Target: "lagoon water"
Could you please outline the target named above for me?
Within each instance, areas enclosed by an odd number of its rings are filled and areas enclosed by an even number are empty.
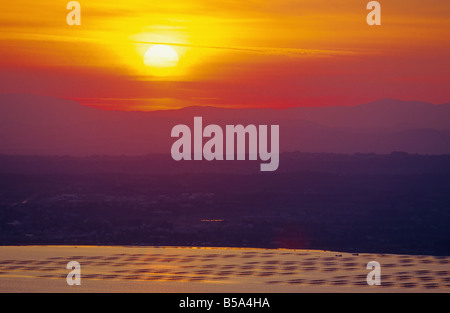
[[[155,293],[186,292],[202,293],[207,292],[241,293],[254,292],[409,292],[450,292],[450,257],[419,256],[405,255],[357,254],[311,250],[302,250],[230,248],[94,246],[2,246],[0,250],[0,292],[151,292]],[[81,266],[81,286],[69,286],[66,281],[67,274],[71,271],[65,268],[69,261],[78,261]],[[381,286],[368,286],[366,279],[367,275],[370,271],[365,268],[370,261],[378,261],[381,266]]]

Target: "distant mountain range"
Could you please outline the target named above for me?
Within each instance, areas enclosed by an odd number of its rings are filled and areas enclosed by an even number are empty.
[[[450,103],[438,105],[423,102],[386,99],[351,107],[335,106],[314,108],[310,107],[298,107],[279,110],[271,109],[236,109],[205,107],[192,107],[170,111],[141,112],[107,111],[81,105],[75,101],[34,95],[4,94],[0,96],[0,154],[53,155],[141,155],[151,153],[169,153],[174,139],[170,137],[171,128],[178,124],[185,124],[193,127],[193,116],[202,116],[204,125],[211,124],[225,125],[232,124],[280,125],[280,152],[296,151],[324,153],[375,153],[384,154],[396,151],[424,154],[450,154]]]

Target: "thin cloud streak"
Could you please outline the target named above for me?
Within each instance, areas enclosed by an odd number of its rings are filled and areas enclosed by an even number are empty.
[[[133,43],[140,44],[163,45],[183,47],[190,48],[211,49],[228,50],[244,52],[265,54],[272,55],[300,56],[315,55],[339,56],[356,55],[364,54],[360,51],[338,50],[307,49],[289,48],[258,47],[235,47],[217,46],[197,45],[193,44],[173,43],[162,42],[140,41],[133,41]]]

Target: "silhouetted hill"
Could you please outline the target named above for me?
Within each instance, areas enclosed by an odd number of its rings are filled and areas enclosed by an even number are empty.
[[[169,154],[149,154],[141,156],[88,156],[84,157],[62,156],[0,155],[0,173],[34,174],[62,174],[67,175],[113,173],[134,174],[166,174],[211,173],[254,174],[260,172],[259,161],[242,161],[236,162],[210,161],[174,162]],[[409,154],[402,152],[394,152],[388,155],[366,154],[356,154],[352,155],[340,154],[285,152],[280,155],[280,166],[277,172],[287,172],[291,173],[308,171],[347,174],[370,175],[389,175],[398,174],[407,175],[427,173],[450,173],[450,155],[427,155]]]
[[[314,108],[300,107],[285,110],[296,116],[300,116],[308,120],[330,127],[367,129],[379,129],[400,130],[430,128],[441,130],[450,128],[450,123],[448,118],[450,117],[450,107],[448,104],[436,105],[424,102],[414,101],[403,101],[392,99],[384,99],[352,107],[332,107]]]
[[[236,109],[205,107],[193,107],[170,111],[140,112],[106,111],[80,105],[74,101],[42,96],[6,94],[0,96],[0,153],[7,154],[72,155],[140,155],[150,153],[169,153],[173,140],[170,136],[171,127],[181,123],[193,126],[193,116],[202,116],[204,125],[215,123],[222,126],[229,124],[280,124],[280,151],[289,151],[343,153],[389,153],[393,151],[404,151],[409,153],[432,154],[450,154],[450,104],[435,105],[416,101],[408,102],[391,99],[386,99],[352,107],[299,107],[280,110],[270,109]]]

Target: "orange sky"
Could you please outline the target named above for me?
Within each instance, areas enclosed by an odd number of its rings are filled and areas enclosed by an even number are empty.
[[[81,26],[66,25],[67,1],[58,0],[28,1],[6,1],[0,10],[0,93],[29,93],[74,99],[84,104],[99,106],[109,109],[136,110],[170,109],[193,105],[205,105],[239,107],[272,107],[279,108],[293,106],[354,105],[386,97],[442,103],[450,101],[450,39],[450,2],[446,0],[419,1],[381,0],[382,12],[382,26],[371,27],[366,24],[366,1],[356,0],[279,0],[275,1],[261,0],[193,0],[156,1],[138,0],[116,1],[113,5],[106,1],[81,1]],[[146,66],[143,61],[144,52],[155,43],[170,44],[179,56],[179,65],[165,71]]]

